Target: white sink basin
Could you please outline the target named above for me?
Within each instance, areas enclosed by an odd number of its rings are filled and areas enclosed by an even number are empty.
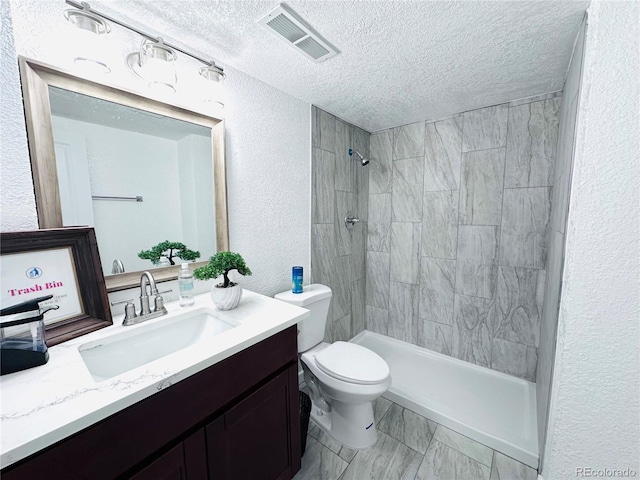
[[[235,327],[240,324],[227,320],[221,320],[215,316],[216,310],[205,308],[202,308],[169,318],[160,317],[158,321],[146,325],[142,323],[131,330],[109,336],[80,346],[79,351],[84,362],[95,381],[102,381],[118,375],[191,346]]]

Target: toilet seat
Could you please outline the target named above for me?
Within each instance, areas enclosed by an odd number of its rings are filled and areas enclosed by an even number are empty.
[[[345,382],[362,385],[373,385],[381,383],[388,379],[390,373],[388,365],[380,356],[368,349],[352,343],[337,341],[315,355],[315,363],[322,372],[332,377]]]

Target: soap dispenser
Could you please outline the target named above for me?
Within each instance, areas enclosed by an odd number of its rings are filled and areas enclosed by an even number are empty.
[[[40,303],[52,299],[52,295],[32,299],[4,308],[0,309],[0,375],[12,373],[47,363],[49,356],[45,338],[44,314],[48,311],[58,309],[59,305],[51,305],[40,307]]]

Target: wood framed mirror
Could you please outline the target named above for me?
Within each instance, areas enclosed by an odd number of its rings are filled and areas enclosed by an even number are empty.
[[[68,214],[65,185],[73,182],[84,185],[83,209],[89,211],[89,218],[78,215],[80,224],[95,227],[108,292],[130,288],[139,285],[141,272],[150,268],[158,282],[177,278],[180,260],[175,265],[157,268],[149,261],[143,266],[131,259],[133,270],[124,263],[126,273],[110,274],[110,264],[121,258],[112,254],[111,243],[127,247],[129,257],[166,240],[183,242],[191,249],[204,252],[194,266],[204,265],[212,253],[229,249],[224,134],[224,120],[142,96],[136,93],[93,81],[20,56],[19,62],[39,228],[56,228],[79,225],[76,217]],[[174,150],[160,146],[166,139],[158,138],[152,147],[130,148],[132,157],[122,160],[123,164],[135,164],[138,171],[135,175],[124,172],[116,160],[101,159],[101,168],[89,164],[85,169],[94,173],[112,170],[115,176],[107,182],[93,178],[79,181],[72,175],[68,179],[62,164],[62,155],[54,133],[65,129],[58,125],[67,122],[66,130],[73,133],[82,114],[100,113],[105,106],[116,118],[128,117],[128,123],[140,129],[144,120],[151,122],[141,133],[149,136],[166,130],[172,137],[183,128],[203,145],[198,128],[211,133],[204,148],[197,149],[199,163],[208,155],[198,167],[190,166],[191,176],[186,180],[179,179],[185,159],[171,167],[167,178],[152,178],[144,191],[130,192],[128,197],[118,192],[93,191],[98,183],[118,186],[128,183],[144,190],[146,173],[161,170],[154,150]],[[52,100],[57,106],[64,97],[74,99],[78,115],[62,113],[64,120],[57,120],[59,114],[53,115]],[[199,197],[182,200],[175,194],[177,181],[189,185],[200,182]],[[88,140],[94,149],[108,150],[110,146],[121,144],[126,151],[129,140],[105,140],[109,134],[100,132],[95,138],[105,141]],[[182,204],[177,210],[178,219],[169,219],[166,206],[159,205],[163,200]],[[105,195],[107,202],[118,205],[119,209],[106,215],[95,208],[95,201],[105,205]],[[156,232],[142,222],[148,220],[166,228]],[[205,242],[204,246],[190,244],[185,236]],[[185,221],[182,217],[194,217],[191,224],[178,231]],[[196,213],[205,210],[209,213],[198,219]],[[137,161],[151,161],[148,166],[139,166]],[[90,225],[94,211],[98,225]],[[94,151],[86,155],[89,159],[98,156]],[[193,229],[201,231],[200,237],[194,234]],[[89,118],[93,125],[102,122]],[[146,203],[142,209],[142,198]]]

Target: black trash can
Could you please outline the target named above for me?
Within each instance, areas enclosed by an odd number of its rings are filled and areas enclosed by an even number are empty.
[[[300,413],[300,421],[301,443],[301,456],[303,456],[305,452],[308,429],[312,402],[309,396],[305,392],[299,391]]]

